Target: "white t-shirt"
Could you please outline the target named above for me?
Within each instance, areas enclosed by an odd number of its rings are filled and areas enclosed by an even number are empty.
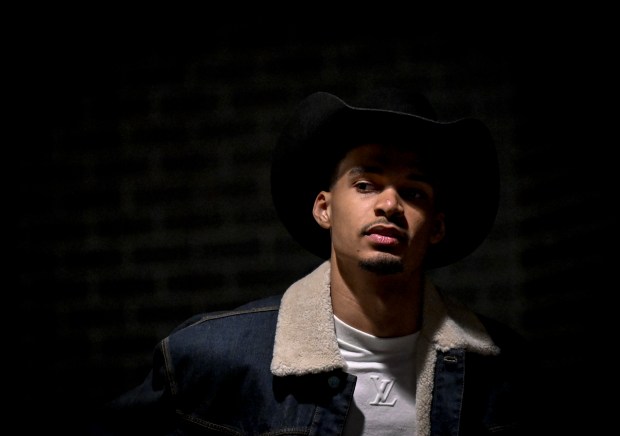
[[[349,436],[369,435],[373,436],[390,435],[414,435],[416,427],[414,355],[418,333],[395,338],[379,338],[352,327],[335,317],[336,334],[340,350],[348,366],[348,372],[358,377],[354,393],[354,400],[345,425],[344,435]]]

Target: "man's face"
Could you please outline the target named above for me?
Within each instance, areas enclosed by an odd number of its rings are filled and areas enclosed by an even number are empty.
[[[314,217],[321,226],[331,231],[332,255],[341,261],[354,261],[367,270],[388,274],[420,268],[429,245],[439,242],[444,237],[444,216],[435,210],[435,190],[422,166],[416,153],[374,144],[368,144],[354,148],[347,153],[337,168],[336,179],[330,190],[321,192],[315,202]]]

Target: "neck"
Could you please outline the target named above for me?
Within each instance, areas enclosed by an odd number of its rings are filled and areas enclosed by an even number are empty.
[[[344,322],[358,329],[378,337],[395,337],[415,333],[421,328],[422,301],[423,289],[423,273],[419,270],[387,275],[382,275],[362,270],[358,265],[347,268],[339,267],[338,262],[331,260],[331,295],[334,314]]]

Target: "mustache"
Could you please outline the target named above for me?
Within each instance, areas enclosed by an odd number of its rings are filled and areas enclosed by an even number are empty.
[[[405,232],[405,229],[401,226],[396,223],[393,222],[384,217],[383,217],[363,226],[360,233],[362,236],[366,234],[368,232],[374,227],[380,225],[386,225],[395,226],[397,230],[404,232]]]

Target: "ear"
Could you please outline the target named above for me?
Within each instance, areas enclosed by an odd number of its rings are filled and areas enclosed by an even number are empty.
[[[316,221],[322,228],[327,229],[331,228],[330,209],[330,205],[331,193],[326,191],[321,191],[317,196],[314,203],[313,210],[313,215]]]
[[[440,242],[445,236],[445,214],[442,212],[435,214],[433,226],[433,231],[430,240],[431,244],[436,244]]]

